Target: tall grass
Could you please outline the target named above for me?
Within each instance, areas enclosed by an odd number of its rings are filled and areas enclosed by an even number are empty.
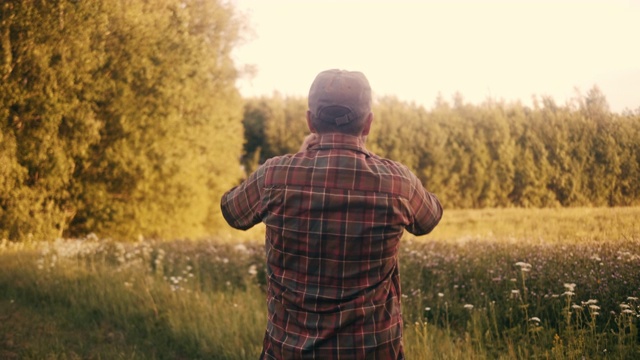
[[[402,249],[401,266],[406,353],[409,359],[572,359],[595,358],[634,359],[640,357],[640,300],[640,231],[637,224],[640,208],[604,209],[448,211],[436,233],[424,238],[405,237]],[[23,243],[0,242],[0,359],[255,359],[259,355],[266,322],[264,256],[258,229],[239,242],[233,243],[234,234],[222,239],[161,241],[148,240],[124,243],[89,236],[84,239]]]

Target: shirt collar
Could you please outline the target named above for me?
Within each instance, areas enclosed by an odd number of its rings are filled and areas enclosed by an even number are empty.
[[[320,137],[319,143],[310,147],[310,150],[339,149],[347,149],[357,151],[362,153],[368,156],[371,156],[371,154],[366,148],[362,137],[344,134],[336,133],[328,133],[326,134],[321,134]]]

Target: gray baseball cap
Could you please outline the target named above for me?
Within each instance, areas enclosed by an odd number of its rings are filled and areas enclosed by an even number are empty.
[[[309,93],[308,100],[309,110],[316,118],[326,122],[334,123],[338,126],[345,125],[362,116],[366,116],[371,110],[372,97],[371,88],[367,79],[363,73],[355,71],[351,71],[331,69],[319,73],[312,84]]]

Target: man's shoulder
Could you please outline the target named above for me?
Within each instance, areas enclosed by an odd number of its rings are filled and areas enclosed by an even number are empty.
[[[400,162],[379,156],[375,154],[371,154],[370,161],[384,167],[395,170],[397,173],[405,175],[409,177],[413,177],[414,176],[413,172],[409,168],[409,167],[404,164]]]
[[[283,155],[278,155],[267,159],[262,165],[263,167],[267,167],[277,165],[285,164],[291,161],[291,160],[296,154],[285,154]]]

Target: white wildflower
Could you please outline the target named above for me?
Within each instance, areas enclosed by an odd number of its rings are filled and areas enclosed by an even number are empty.
[[[253,264],[249,267],[248,272],[251,276],[253,276],[257,275],[257,266],[254,264]]]
[[[464,307],[465,309],[472,310],[474,307],[474,305],[470,304],[465,304]]]
[[[520,267],[520,270],[524,272],[529,272],[531,269],[531,264],[523,262],[518,262],[514,265]]]
[[[531,321],[533,321],[539,323],[542,321],[537,317],[532,317],[528,320]]]
[[[576,284],[574,283],[564,283],[564,287],[569,291],[567,292],[573,292],[575,290]]]

